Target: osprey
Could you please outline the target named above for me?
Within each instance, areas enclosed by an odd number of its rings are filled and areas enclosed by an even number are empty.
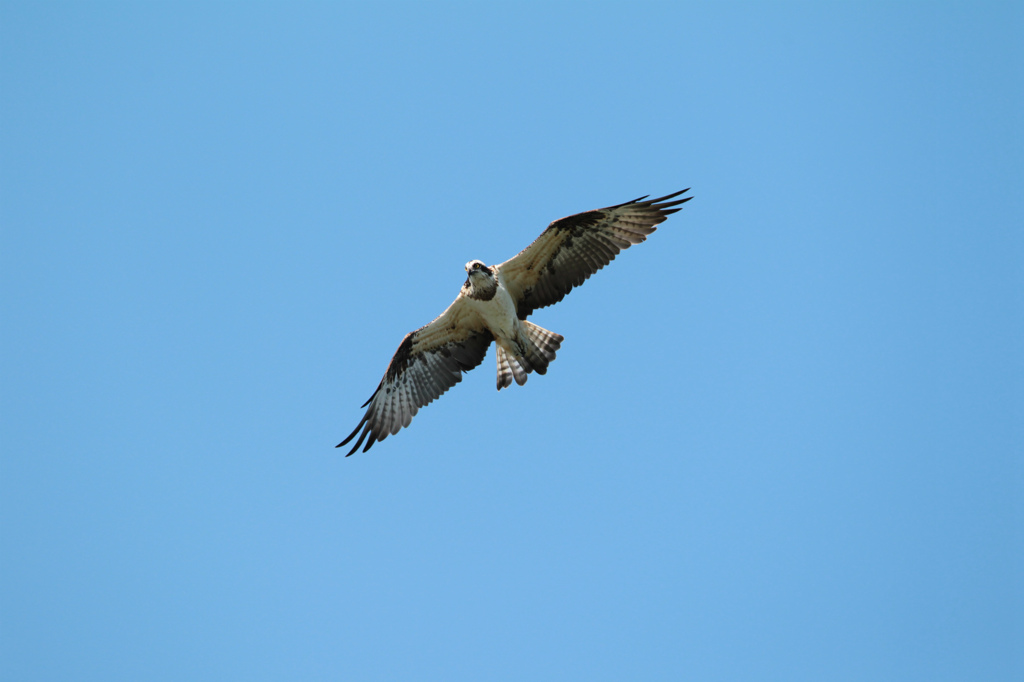
[[[559,302],[565,295],[611,261],[622,250],[644,241],[668,215],[681,210],[676,207],[693,197],[672,200],[689,189],[645,202],[646,196],[627,203],[577,214],[552,222],[536,240],[516,256],[499,265],[489,266],[475,259],[466,264],[467,278],[454,302],[434,321],[406,335],[390,362],[380,384],[363,407],[369,406],[355,430],[336,447],[344,446],[359,433],[359,438],[346,456],[352,455],[365,441],[364,453],[375,443],[409,425],[419,409],[436,399],[462,379],[462,373],[481,364],[492,341],[497,345],[497,390],[510,386],[512,381],[524,385],[530,372],[545,374],[564,338],[526,320],[533,311]]]

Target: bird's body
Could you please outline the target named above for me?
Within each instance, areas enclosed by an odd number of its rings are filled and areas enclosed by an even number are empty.
[[[510,385],[509,377],[514,378],[519,385],[525,384],[528,373],[532,371],[544,374],[549,363],[553,359],[563,337],[550,332],[519,318],[516,306],[504,277],[498,268],[488,268],[480,261],[472,261],[466,265],[468,275],[459,297],[465,299],[464,305],[476,313],[484,327],[491,333],[497,346],[498,362],[498,391]],[[543,350],[540,337],[534,340],[542,332],[551,340]]]
[[[459,297],[465,297],[467,306],[479,316],[483,324],[493,335],[498,345],[508,351],[512,351],[512,345],[521,334],[521,325],[516,313],[516,308],[503,277],[496,276],[479,261],[473,261],[466,265],[468,276]],[[478,270],[471,271],[474,264],[479,264]]]
[[[346,444],[363,430],[348,456],[354,453],[369,436],[363,451],[409,424],[419,408],[433,401],[461,379],[461,373],[480,365],[492,340],[497,345],[498,391],[514,382],[524,385],[530,372],[545,374],[564,338],[525,319],[536,309],[555,303],[613,259],[619,251],[642,241],[670,214],[691,197],[667,202],[687,190],[649,201],[638,200],[570,216],[554,222],[530,246],[503,264],[489,267],[477,259],[466,264],[467,278],[454,302],[433,322],[407,335],[393,357],[383,379],[364,407],[369,406],[358,426],[338,447]]]

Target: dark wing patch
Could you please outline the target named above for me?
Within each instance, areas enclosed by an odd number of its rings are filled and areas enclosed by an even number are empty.
[[[678,211],[676,207],[693,197],[668,201],[690,190],[686,189],[660,198],[645,201],[643,197],[627,203],[574,215],[555,221],[528,247],[511,259],[497,266],[516,304],[518,317],[523,320],[535,310],[558,302],[575,287],[580,285],[593,274],[613,260],[620,251],[645,240],[667,216]]]
[[[363,452],[369,450],[375,442],[380,441],[408,426],[419,409],[439,397],[462,379],[462,372],[473,369],[481,363],[493,338],[491,333],[477,324],[473,316],[458,313],[464,309],[459,299],[443,314],[431,323],[406,335],[392,359],[378,387],[363,407],[369,406],[361,420],[352,433],[336,447],[344,446],[359,434],[358,439],[346,456],[353,454],[366,442]],[[468,326],[459,322],[474,322]]]

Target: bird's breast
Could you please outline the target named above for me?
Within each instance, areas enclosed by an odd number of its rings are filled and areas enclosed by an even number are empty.
[[[469,299],[470,304],[477,312],[485,324],[499,342],[504,339],[510,339],[515,338],[516,327],[518,323],[515,306],[509,293],[503,285],[499,284],[494,296],[486,301]]]

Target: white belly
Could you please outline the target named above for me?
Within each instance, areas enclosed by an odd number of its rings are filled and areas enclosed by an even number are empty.
[[[513,341],[520,335],[520,322],[517,316],[515,306],[506,288],[499,279],[497,290],[494,297],[487,301],[467,299],[470,304],[478,313],[499,344],[508,351],[516,355],[520,354]]]

